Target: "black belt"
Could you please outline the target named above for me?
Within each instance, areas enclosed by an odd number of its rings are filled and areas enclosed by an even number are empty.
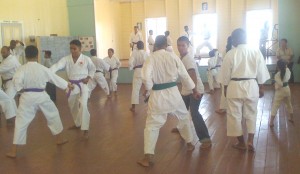
[[[216,65],[216,66],[210,69],[211,70],[215,69],[219,67],[221,67],[221,65]]]
[[[256,80],[256,78],[231,78],[232,81],[241,81],[252,80]]]
[[[105,72],[99,71],[101,70],[96,70],[96,74],[98,72],[104,73]]]
[[[132,50],[133,52],[134,45],[138,43],[136,42],[132,42],[133,46],[132,44]]]
[[[142,65],[138,65],[133,68],[134,69],[138,68],[142,68],[143,67],[143,63]]]

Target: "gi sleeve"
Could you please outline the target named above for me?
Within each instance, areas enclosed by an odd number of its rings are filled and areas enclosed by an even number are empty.
[[[146,90],[151,90],[153,86],[153,80],[152,82],[153,74],[153,65],[151,61],[151,58],[147,58],[145,62],[142,69],[142,79],[143,83],[145,86]]]
[[[67,61],[67,57],[63,57],[65,58],[62,58],[55,64],[50,67],[50,70],[55,73],[56,72],[59,70],[64,69],[66,67]]]

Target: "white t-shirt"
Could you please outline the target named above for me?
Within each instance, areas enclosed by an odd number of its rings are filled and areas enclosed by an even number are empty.
[[[186,69],[186,70],[193,69],[194,69],[197,77],[197,91],[202,94],[204,93],[204,86],[201,79],[198,71],[198,67],[194,59],[188,54],[186,56],[181,59]],[[188,89],[186,89],[183,85],[182,87],[181,94],[184,95],[188,95],[193,93],[192,90]]]

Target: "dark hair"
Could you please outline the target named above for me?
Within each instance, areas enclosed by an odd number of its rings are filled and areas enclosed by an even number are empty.
[[[156,49],[157,50],[164,48],[166,45],[167,47],[167,40],[166,36],[162,35],[160,35],[156,37],[154,46]]]
[[[52,54],[53,53],[49,50],[47,50],[46,49],[45,54],[51,56]]]
[[[178,38],[177,41],[178,42],[182,41],[186,43],[188,46],[190,43],[189,39],[185,36],[182,36]]]
[[[286,68],[287,64],[286,61],[282,60],[278,60],[277,62],[277,66],[280,72],[281,81],[282,79],[283,81],[286,72]]]
[[[286,38],[282,38],[284,39],[281,39],[281,41],[285,41],[287,44],[288,42]]]
[[[70,43],[70,45],[76,45],[76,46],[81,48],[81,46],[82,46],[80,41],[78,40],[72,40]]]
[[[92,49],[91,48],[90,53],[92,56],[96,56],[97,52],[96,49]]]
[[[227,39],[226,52],[226,53],[232,49],[232,40],[230,35]]]
[[[153,32],[153,30],[149,30],[149,34],[151,32]]]
[[[26,58],[36,58],[38,55],[38,51],[37,47],[36,47],[32,45],[29,45],[31,46],[27,46],[25,49],[25,52]]]
[[[137,47],[139,50],[144,49],[144,43],[142,41],[138,41],[137,43]]]
[[[2,49],[7,49],[5,50],[10,51],[10,48],[7,46],[3,46]]]
[[[108,51],[112,51],[110,52],[114,53],[114,49],[113,48],[109,48]]]
[[[169,31],[165,31],[165,35],[167,36],[171,34],[170,33]]]
[[[247,39],[247,36],[246,31],[240,28],[239,28],[237,29],[236,29],[232,32],[231,37],[233,45],[236,44],[245,44]]]
[[[216,54],[217,49],[214,49],[210,51],[209,54],[210,57],[215,57],[215,52]]]

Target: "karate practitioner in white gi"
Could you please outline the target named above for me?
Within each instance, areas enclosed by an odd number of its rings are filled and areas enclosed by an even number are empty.
[[[151,90],[148,105],[148,110],[145,129],[144,130],[144,158],[137,163],[147,168],[153,162],[154,152],[160,129],[166,122],[168,114],[174,115],[178,118],[179,122],[177,127],[183,139],[187,142],[188,150],[193,150],[194,146],[192,143],[193,137],[190,120],[189,119],[190,115],[189,114],[176,84],[177,79],[179,77],[182,83],[188,90],[192,90],[195,86],[179,57],[174,54],[170,53],[165,50],[167,46],[167,38],[161,35],[156,37],[155,44],[156,51],[145,61],[142,71],[142,77],[146,90]]]
[[[15,158],[17,154],[17,145],[25,145],[27,137],[27,129],[30,124],[35,117],[36,112],[41,109],[47,121],[47,124],[52,134],[56,136],[56,141],[57,145],[65,144],[67,140],[63,138],[61,133],[63,129],[62,123],[60,118],[59,113],[55,105],[48,95],[45,90],[46,84],[48,82],[50,82],[62,89],[73,88],[71,84],[61,78],[52,72],[47,68],[37,62],[38,50],[35,46],[28,46],[25,50],[27,61],[27,63],[21,66],[17,71],[14,76],[13,81],[14,85],[17,90],[22,92],[15,122],[15,129],[14,134],[13,145],[11,151],[7,153],[7,157]]]
[[[19,62],[23,63],[22,64],[26,63],[26,60],[24,58],[24,53],[25,45],[22,41],[16,40],[11,40],[10,43],[10,47],[9,45],[11,55],[15,56]]]
[[[216,88],[220,88],[220,84],[217,81],[217,77],[219,73],[219,70],[221,66],[221,58],[219,57],[219,53],[217,49],[215,49],[211,51],[210,50],[209,55],[210,57],[208,61],[207,77],[210,91],[209,93],[212,94],[214,93],[214,89]]]
[[[166,51],[170,52],[174,52],[172,45],[172,40],[170,36],[170,31],[165,31],[165,36],[167,39],[167,44]]]
[[[137,45],[136,45],[138,41],[143,41],[143,37],[141,33],[140,34],[139,30],[137,26],[134,26],[134,32],[131,33],[129,41],[130,46],[131,50],[132,53],[134,50],[137,50]]]
[[[89,88],[89,98],[93,90],[97,85],[97,84],[103,89],[107,96],[111,95],[110,94],[109,88],[106,80],[104,76],[104,73],[109,71],[110,65],[105,62],[104,60],[97,57],[97,53],[96,49],[92,49],[91,51],[90,49],[91,59],[94,64],[96,68],[96,72],[93,79],[90,80],[88,84]]]
[[[149,30],[149,34],[147,42],[148,42],[148,46],[150,53],[153,53],[154,45],[155,42],[153,38],[153,30]]]
[[[0,89],[0,104],[3,112],[6,118],[12,118],[16,116],[15,103],[15,102],[11,100],[11,99],[5,92]],[[10,123],[8,124],[14,124],[12,123],[14,122]],[[0,120],[1,122],[1,117]]]
[[[254,151],[253,140],[256,128],[257,106],[259,97],[263,97],[264,93],[263,89],[263,85],[270,77],[270,76],[263,57],[259,49],[253,49],[247,46],[246,41],[246,32],[242,29],[237,29],[232,32],[232,43],[235,48],[229,51],[225,56],[221,70],[222,76],[222,84],[224,84],[224,91],[227,98],[228,109],[227,110],[227,135],[230,136],[237,137],[238,141],[239,142],[232,147],[242,150]],[[248,134],[247,147],[243,136],[242,121],[243,117],[245,120]]]
[[[108,57],[104,58],[104,61],[111,66],[108,72],[104,74],[108,82],[110,90],[110,97],[113,92],[117,95],[117,87],[118,71],[121,65],[121,64],[120,60],[116,57],[114,55],[114,51],[112,48],[108,49]]]
[[[275,82],[274,87],[275,85],[275,94],[274,96],[272,108],[270,122],[270,127],[273,127],[274,125],[274,120],[277,113],[279,106],[280,108],[281,103],[285,103],[286,109],[288,110],[289,116],[289,121],[291,122],[295,121],[293,119],[293,109],[291,99],[291,94],[288,82],[291,76],[291,72],[290,71],[287,67],[287,63],[286,61],[281,59],[282,60],[278,60],[277,64],[277,68],[278,72],[276,73],[274,78]]]
[[[88,110],[87,104],[89,92],[89,89],[87,84],[89,80],[93,78],[96,70],[95,66],[89,57],[82,54],[81,51],[81,42],[78,40],[72,40],[70,43],[70,50],[71,54],[67,56],[62,58],[55,64],[49,69],[53,72],[57,72],[58,70],[65,69],[69,80],[74,86],[74,90],[70,91],[69,89],[67,96],[68,96],[68,102],[69,106],[75,125],[69,128],[72,129],[76,129],[80,128],[84,133],[84,137],[88,139],[88,133],[90,122],[90,114]]]
[[[133,113],[135,110],[135,105],[139,104],[139,98],[140,90],[142,85],[141,70],[145,61],[147,57],[147,53],[144,50],[144,44],[142,41],[138,41],[137,44],[137,46],[138,50],[134,52],[129,60],[129,68],[130,70],[134,70],[134,72],[132,84],[132,91],[131,102],[132,106],[130,109]]]
[[[15,99],[14,99],[17,92],[13,84],[12,79],[15,73],[20,66],[20,64],[16,57],[10,54],[10,52],[9,47],[5,46],[1,48],[1,54],[3,58],[3,60],[1,64],[0,65],[0,73],[2,80],[2,85],[6,94],[7,94],[11,101],[11,104],[14,106],[8,108],[13,110],[10,111],[6,111],[12,113],[16,113],[17,108],[16,104]],[[14,121],[14,115],[9,114],[11,115],[6,115],[7,122],[11,125]]]

